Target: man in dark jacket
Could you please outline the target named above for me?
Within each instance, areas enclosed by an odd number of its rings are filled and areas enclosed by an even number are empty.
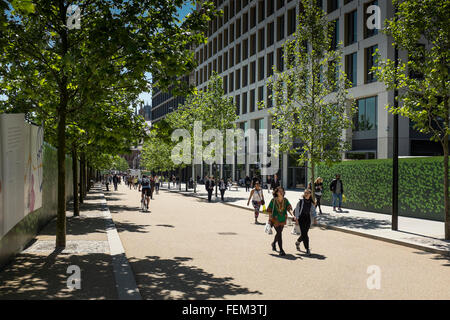
[[[344,193],[343,184],[340,178],[340,174],[336,174],[336,178],[331,182],[330,187],[330,191],[332,192],[333,210],[334,211],[336,211],[336,203],[338,200],[338,211],[342,211],[341,207],[342,203],[342,196]]]
[[[208,202],[211,202],[211,199],[215,184],[214,181],[213,177],[211,177],[205,181],[205,187],[208,193]]]
[[[245,183],[246,191],[250,191],[251,180],[249,176],[246,176],[245,181]]]
[[[273,179],[271,179],[271,182],[269,191],[269,193],[271,188],[273,192],[276,188],[280,186],[280,180],[279,180],[277,175],[275,174]]]

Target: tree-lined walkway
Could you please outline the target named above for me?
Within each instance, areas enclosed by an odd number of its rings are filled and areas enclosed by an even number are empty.
[[[332,207],[328,206],[322,206],[323,215],[318,217],[318,222],[323,226],[364,236],[399,244],[405,245],[422,250],[427,250],[434,253],[450,254],[450,241],[444,240],[444,222],[405,217],[399,217],[399,231],[395,231],[391,230],[391,215],[350,209],[346,209],[344,203],[343,208],[343,212],[333,212]],[[226,191],[225,196],[226,203],[235,206],[248,209],[253,210],[252,206],[247,206],[247,202],[249,194],[244,188],[240,188],[236,191],[235,189]],[[207,194],[203,185],[198,185],[197,191],[194,195],[192,188],[186,193],[185,186],[183,183],[180,191],[171,184],[170,191],[198,197],[203,199],[207,199]],[[303,195],[301,191],[286,190],[286,196],[290,201],[295,202]],[[264,189],[264,195],[267,199],[271,198],[270,194]],[[220,192],[218,198],[213,197],[213,200],[220,201]],[[164,183],[164,189],[167,189],[167,183]]]
[[[450,260],[442,256],[388,243],[321,228],[313,228],[310,233],[312,253],[311,257],[295,250],[295,236],[291,235],[289,226],[283,233],[284,248],[288,256],[282,257],[271,250],[272,237],[263,232],[263,224],[255,225],[252,212],[218,203],[208,203],[203,199],[188,197],[162,190],[150,204],[150,213],[139,212],[140,193],[121,185],[118,192],[112,191],[106,194],[107,202],[135,276],[138,287],[143,299],[450,299],[450,291],[446,279],[450,279]],[[381,273],[381,290],[368,290],[367,285],[367,268],[374,265],[379,266]]]

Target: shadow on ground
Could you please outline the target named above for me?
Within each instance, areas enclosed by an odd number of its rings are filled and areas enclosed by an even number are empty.
[[[20,254],[0,271],[0,299],[8,300],[13,299],[98,299],[117,299],[113,271],[111,264],[111,256],[107,254],[94,253],[90,254],[67,254],[56,251],[48,254],[42,253],[36,254],[32,253]],[[67,274],[67,268],[72,265],[80,266],[81,276],[81,289],[77,290],[67,288],[67,280],[72,274]]]
[[[166,300],[179,299],[187,300],[198,299],[202,300],[207,299],[222,299],[226,296],[247,295],[261,295],[262,293],[258,291],[252,291],[249,289],[233,283],[234,278],[228,277],[217,277],[198,267],[184,264],[184,262],[192,261],[192,258],[182,257],[176,257],[172,259],[162,259],[157,256],[147,256],[146,259],[129,259],[135,274],[136,280],[141,294],[144,299]]]
[[[340,227],[346,227],[352,229],[364,229],[366,230],[382,228],[390,228],[391,224],[389,221],[360,218],[352,217],[333,217],[322,215],[318,222],[320,223],[324,223],[331,226]]]

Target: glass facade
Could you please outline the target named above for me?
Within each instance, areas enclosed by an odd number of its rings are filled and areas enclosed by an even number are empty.
[[[357,104],[358,110],[355,116],[354,123],[354,131],[368,131],[377,129],[377,96],[371,97],[357,100]]]

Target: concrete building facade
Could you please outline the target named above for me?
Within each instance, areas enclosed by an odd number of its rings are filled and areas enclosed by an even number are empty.
[[[273,73],[272,68],[282,71],[284,67],[283,52],[282,46],[286,40],[293,36],[297,25],[296,20],[299,13],[299,2],[294,0],[216,0],[216,6],[224,11],[224,15],[210,23],[208,31],[208,42],[194,50],[198,66],[195,71],[195,83],[200,90],[204,88],[213,71],[217,72],[223,79],[225,94],[233,98],[239,115],[238,126],[245,130],[249,128],[272,128],[268,109],[257,110],[258,101],[268,102],[270,93],[266,82]],[[369,70],[375,62],[372,55],[377,48],[382,59],[394,59],[394,50],[391,39],[379,30],[368,28],[366,23],[369,16],[368,7],[374,4],[380,8],[381,29],[386,19],[392,17],[394,11],[391,0],[318,0],[317,2],[327,14],[327,19],[335,23],[335,42],[343,42],[342,66],[353,84],[349,91],[349,99],[355,99],[358,106],[358,113],[354,121],[354,129],[345,133],[353,148],[342,157],[346,159],[383,159],[392,157],[392,139],[393,117],[386,109],[386,105],[393,105],[395,95],[386,89]],[[399,156],[422,155],[440,155],[439,147],[424,136],[412,129],[409,119],[400,117],[399,124]],[[280,161],[279,177],[286,188],[300,188],[306,185],[306,169],[296,165],[291,156],[283,155]],[[245,166],[233,165],[227,175],[234,180],[258,173],[258,166],[247,164]],[[400,58],[406,58],[406,53],[400,52]]]

